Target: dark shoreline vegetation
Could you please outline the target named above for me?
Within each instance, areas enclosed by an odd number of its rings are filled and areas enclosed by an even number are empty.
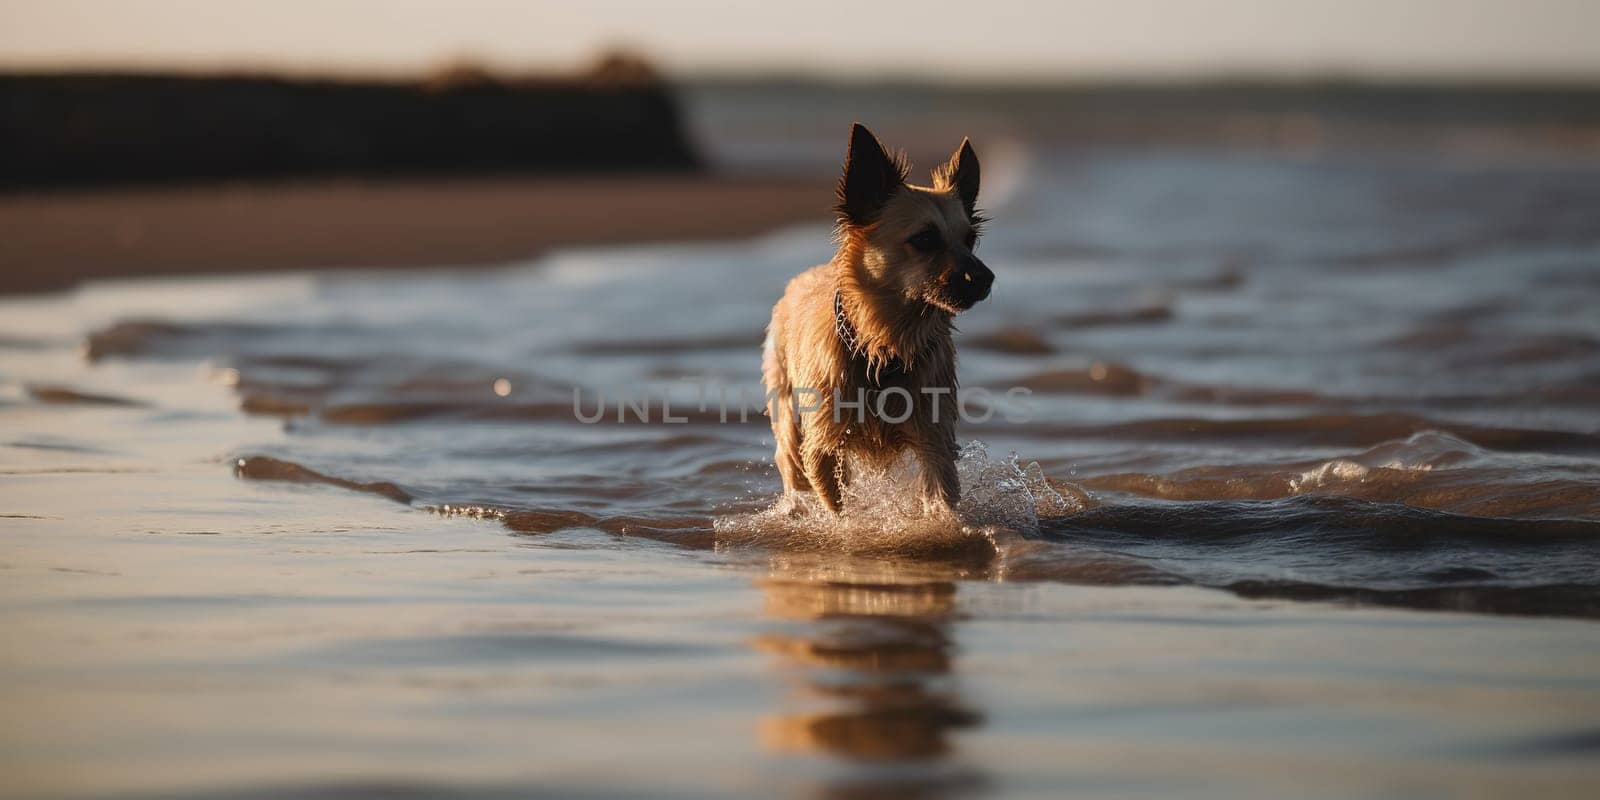
[[[667,85],[641,60],[614,55],[575,77],[504,78],[470,66],[453,67],[417,81],[332,80],[263,76],[85,73],[0,75],[0,189],[311,177],[501,173],[682,172],[696,170],[701,162],[683,133],[678,106]]]

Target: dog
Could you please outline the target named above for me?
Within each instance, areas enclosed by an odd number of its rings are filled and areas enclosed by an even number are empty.
[[[931,187],[908,185],[909,164],[902,154],[889,154],[867,127],[855,122],[837,192],[837,251],[832,259],[793,278],[773,310],[763,350],[763,379],[775,442],[775,459],[790,507],[809,490],[829,511],[840,513],[842,493],[855,467],[888,467],[908,450],[918,463],[925,510],[954,509],[960,495],[955,428],[958,407],[953,318],[988,297],[995,275],[974,253],[984,220],[976,207],[981,169],[970,141],[965,139],[946,163],[933,170]]]

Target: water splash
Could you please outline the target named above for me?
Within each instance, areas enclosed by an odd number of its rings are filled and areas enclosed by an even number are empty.
[[[1094,504],[1086,492],[1071,484],[1050,482],[1037,462],[1021,463],[1018,453],[1012,452],[1003,460],[991,460],[984,442],[973,440],[962,448],[957,465],[962,487],[962,498],[958,508],[959,515],[968,525],[993,525],[1030,535],[1038,532],[1040,521],[1083,511]]]
[[[914,465],[908,457],[884,472],[858,471],[844,492],[842,513],[829,513],[813,496],[781,497],[760,512],[722,516],[714,521],[718,544],[734,546],[763,546],[777,549],[899,556],[994,555],[997,536],[1037,535],[1042,520],[1082,511],[1093,504],[1086,492],[1074,486],[1050,481],[1036,462],[1022,463],[1014,452],[1002,460],[991,459],[983,442],[973,440],[961,449],[957,464],[963,496],[955,512],[926,508],[917,488]]]

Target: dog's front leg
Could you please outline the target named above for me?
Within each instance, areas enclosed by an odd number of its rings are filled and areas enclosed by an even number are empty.
[[[832,451],[817,447],[806,447],[801,450],[806,476],[811,486],[824,505],[832,512],[839,513],[841,509],[841,489],[839,475],[840,460],[838,455]]]
[[[911,429],[910,445],[920,466],[920,486],[925,509],[931,512],[943,510],[954,511],[960,499],[960,481],[956,464],[958,456],[954,430],[955,410],[952,404],[947,403],[925,417],[919,417]]]
[[[907,442],[920,467],[920,486],[925,510],[931,513],[943,510],[953,512],[960,501],[960,481],[957,466],[958,452],[955,433],[957,408],[950,391],[932,399],[935,404],[927,407],[926,412],[913,418],[907,428]]]
[[[917,456],[920,467],[921,491],[925,507],[930,511],[942,509],[954,511],[960,499],[960,482],[956,464],[956,455],[952,448],[935,447],[918,449]]]
[[[803,493],[810,490],[805,473],[802,456],[802,435],[798,421],[782,404],[775,404],[771,411],[775,446],[775,461],[786,493]]]

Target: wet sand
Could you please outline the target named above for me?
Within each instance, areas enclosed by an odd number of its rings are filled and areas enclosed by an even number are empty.
[[[677,241],[750,235],[796,221],[827,221],[831,188],[825,180],[662,175],[587,177],[426,178],[222,184],[0,195],[0,293],[50,291],[90,280],[142,276],[259,272],[263,271],[497,264],[530,258],[555,247],[589,244]]]

